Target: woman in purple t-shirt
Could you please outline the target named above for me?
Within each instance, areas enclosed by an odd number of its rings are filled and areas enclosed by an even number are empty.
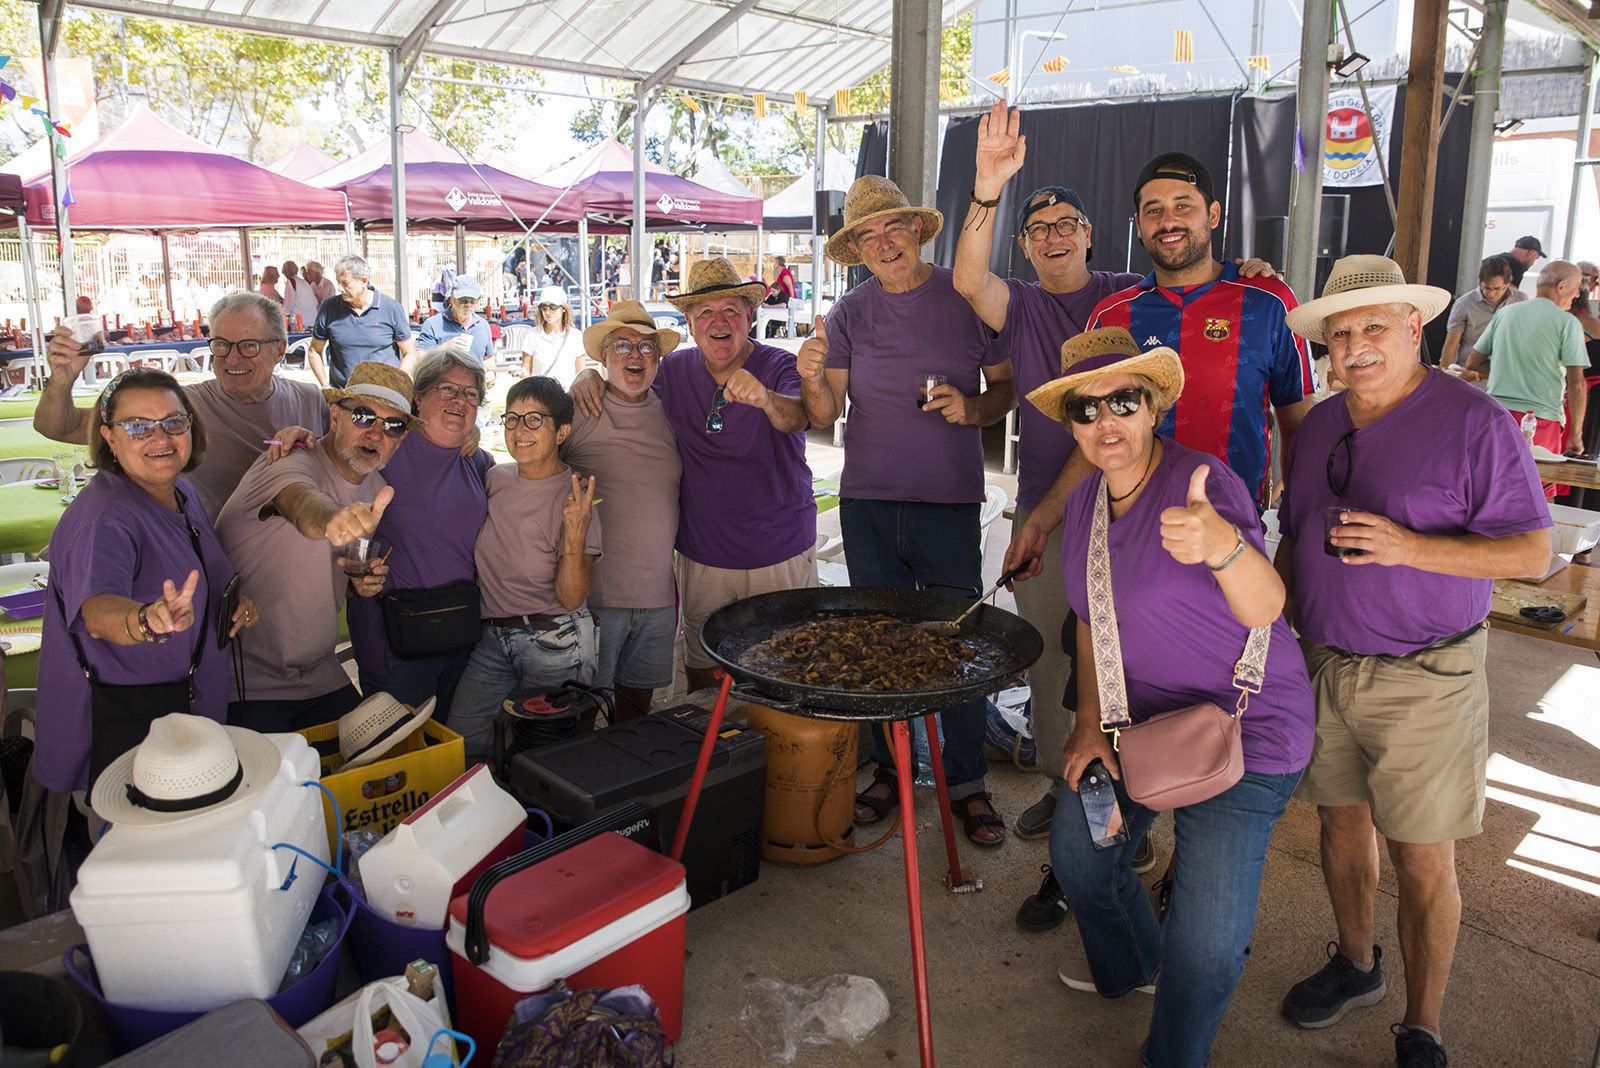
[[[1203,1065],[1245,961],[1268,841],[1310,755],[1315,712],[1303,660],[1282,615],[1284,585],[1263,553],[1259,523],[1249,491],[1224,463],[1154,434],[1183,387],[1182,364],[1170,348],[1142,353],[1125,329],[1086,332],[1062,346],[1063,377],[1028,394],[1029,401],[1064,423],[1099,476],[1086,479],[1067,501],[1063,529],[1063,576],[1077,621],[1077,721],[1064,753],[1065,782],[1051,830],[1051,861],[1083,940],[1058,971],[1065,985],[1115,998],[1136,990],[1156,995],[1151,1025],[1142,1052],[1145,1062],[1168,1068]],[[1208,800],[1174,810],[1176,864],[1171,905],[1163,925],[1131,866],[1132,856],[1158,813],[1128,799],[1111,739],[1102,731],[1086,577],[1094,516],[1102,494],[1109,508],[1106,540],[1128,706],[1135,723],[1156,714],[1207,701],[1234,708],[1234,663],[1241,659],[1250,628],[1271,626],[1265,677],[1242,719],[1245,772],[1240,782]],[[1094,846],[1079,791],[1080,779],[1095,760],[1111,773],[1129,839],[1102,851]]]

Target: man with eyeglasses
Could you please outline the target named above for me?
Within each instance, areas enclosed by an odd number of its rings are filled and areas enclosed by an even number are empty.
[[[249,469],[217,519],[217,535],[241,578],[242,589],[262,606],[262,622],[240,648],[229,722],[263,732],[284,732],[333,721],[361,700],[334,652],[338,642],[338,616],[348,589],[368,599],[382,591],[389,570],[381,560],[363,566],[342,556],[352,541],[371,538],[395,493],[380,473],[409,431],[422,424],[413,414],[413,386],[408,374],[388,365],[370,362],[356,366],[345,387],[324,389],[330,428],[310,449],[296,449],[274,463],[264,455]]]
[[[1470,354],[1492,318],[1502,308],[1527,300],[1528,296],[1514,285],[1510,268],[1502,255],[1493,255],[1482,259],[1478,275],[1478,285],[1452,303],[1447,322],[1447,332],[1440,358],[1440,367],[1447,369],[1458,365],[1458,359]],[[1475,373],[1468,378],[1462,366],[1459,370],[1469,381],[1478,377]]]
[[[208,447],[200,466],[187,475],[208,516],[215,519],[244,474],[281,427],[302,426],[320,433],[327,427],[327,408],[316,386],[274,374],[285,353],[286,335],[281,307],[257,293],[237,292],[218,300],[208,315],[212,380],[186,386],[185,393],[207,428]],[[56,330],[46,353],[52,370],[34,415],[34,430],[53,440],[76,444],[87,444],[88,414],[72,404],[71,387],[90,359],[67,330]]]
[[[322,302],[312,329],[312,339],[307,355],[307,367],[321,386],[341,387],[356,364],[369,361],[388,364],[409,372],[417,349],[407,314],[398,300],[380,294],[370,283],[371,270],[365,258],[348,254],[335,264],[334,276],[340,292]]]
[[[1298,628],[1317,706],[1316,740],[1297,795],[1318,807],[1323,872],[1333,909],[1338,945],[1323,968],[1288,991],[1281,1010],[1292,1021],[1308,1029],[1330,1026],[1352,1008],[1379,1003],[1387,990],[1375,937],[1374,904],[1379,878],[1377,835],[1382,835],[1398,877],[1398,937],[1405,973],[1405,1012],[1396,1032],[1396,1062],[1401,1068],[1446,1065],[1440,1015],[1462,913],[1453,842],[1481,831],[1488,745],[1485,623],[1495,579],[1542,573],[1548,560],[1550,519],[1530,452],[1503,408],[1482,392],[1420,361],[1423,326],[1451,302],[1448,290],[1407,283],[1399,265],[1384,257],[1360,254],[1336,262],[1322,296],[1288,313],[1288,326],[1304,339],[1324,344],[1346,391],[1310,411],[1287,451],[1276,567],[1286,584],[1288,619]]]
[[[416,334],[416,345],[423,352],[442,346],[448,347],[458,354],[475,359],[485,367],[491,366],[494,349],[492,334],[488,322],[474,312],[482,293],[474,277],[459,274],[453,281],[444,310],[429,317]]]

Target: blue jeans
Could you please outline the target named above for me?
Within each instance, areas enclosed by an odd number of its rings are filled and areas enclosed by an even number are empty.
[[[925,589],[957,597],[976,598],[984,589],[981,568],[979,505],[845,499],[840,501],[840,518],[851,585]],[[952,798],[958,799],[982,791],[987,769],[984,747],[986,701],[979,698],[938,709],[944,740],[944,765]],[[876,731],[870,757],[880,765],[893,767],[893,759],[881,731]]]
[[[1128,843],[1103,851],[1093,848],[1078,793],[1062,789],[1049,839],[1053,869],[1078,926],[1095,985],[1105,997],[1117,997],[1156,981],[1153,1016],[1142,1054],[1144,1064],[1172,1068],[1206,1065],[1215,1035],[1247,958],[1270,835],[1301,775],[1246,773],[1237,785],[1207,801],[1175,811],[1175,863],[1171,904],[1164,924],[1159,922],[1145,889],[1130,867],[1133,853],[1158,814],[1129,800],[1120,781],[1116,789],[1130,835]]]
[[[471,649],[455,653],[413,660],[392,659],[392,670],[385,675],[358,669],[359,681],[363,694],[388,693],[402,703],[415,707],[432,697],[437,699],[434,720],[446,724],[454,694],[471,655]]]
[[[449,715],[450,727],[464,737],[467,763],[493,760],[493,726],[505,698],[520,690],[553,688],[568,680],[592,684],[597,660],[597,626],[586,607],[562,617],[557,629],[546,631],[485,625],[458,685]]]
[[[673,678],[673,657],[677,626],[677,610],[671,606],[647,609],[612,608],[590,605],[599,630],[599,648],[595,685],[605,690],[618,686],[643,690],[650,690],[670,686]]]

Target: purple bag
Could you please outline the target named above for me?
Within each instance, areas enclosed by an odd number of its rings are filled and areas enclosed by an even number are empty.
[[[497,1049],[493,1063],[496,1068],[670,1068],[672,1061],[666,1053],[667,1041],[653,1002],[637,986],[614,991],[592,988],[573,993],[562,984],[549,994],[535,995],[519,1003]]]

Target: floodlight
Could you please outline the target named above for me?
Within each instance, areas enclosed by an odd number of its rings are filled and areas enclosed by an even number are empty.
[[[1353,51],[1334,66],[1333,72],[1342,78],[1348,78],[1353,76],[1370,62],[1370,58],[1358,51]]]

